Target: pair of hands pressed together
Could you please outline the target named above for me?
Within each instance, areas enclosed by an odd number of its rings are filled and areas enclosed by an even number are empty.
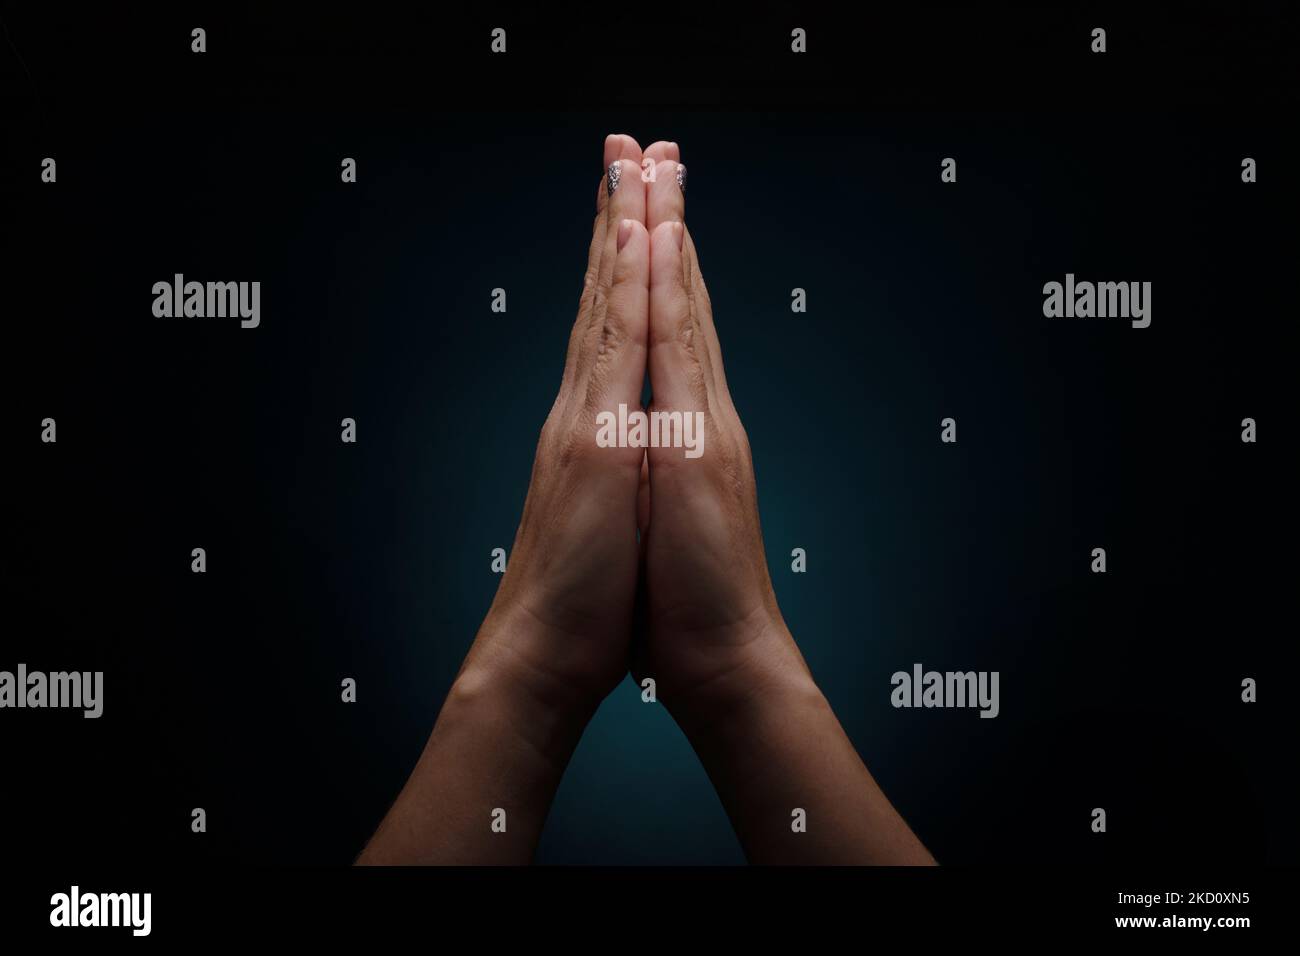
[[[709,299],[685,217],[678,144],[658,142],[643,151],[632,137],[612,134],[607,140],[587,269],[559,392],[541,432],[523,515],[500,587],[411,777],[357,862],[362,863],[525,863],[531,860],[560,776],[596,707],[627,674],[655,679],[657,696],[688,736],[721,797],[750,861],[762,863],[933,863],[932,858],[881,793],[822,696],[783,621],[768,573],[759,524],[756,489],[748,440],[728,391]],[[623,404],[638,410],[647,373],[653,395],[648,411],[705,412],[703,457],[687,458],[680,447],[597,447],[597,415]],[[806,833],[791,830],[792,811],[806,811]],[[490,826],[497,808],[507,811],[504,833]],[[609,167],[617,162],[621,172],[611,193]]]

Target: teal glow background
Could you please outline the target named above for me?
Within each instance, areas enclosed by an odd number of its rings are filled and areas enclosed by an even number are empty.
[[[58,453],[26,461],[17,476],[20,607],[45,622],[13,649],[32,666],[73,659],[110,670],[111,723],[25,731],[4,743],[37,778],[68,779],[68,791],[6,793],[11,818],[52,821],[79,808],[67,767],[91,767],[98,807],[122,825],[97,831],[77,852],[264,862],[348,863],[409,773],[496,586],[489,551],[513,541],[538,430],[554,396],[581,283],[605,132],[678,140],[691,173],[687,215],[711,292],[731,389],[753,444],[768,557],[783,612],[826,695],[884,790],[943,863],[1275,860],[1294,851],[1276,691],[1243,708],[1239,678],[1280,670],[1279,602],[1293,569],[1278,559],[1293,378],[1284,345],[1294,269],[1276,177],[1244,189],[1237,175],[1243,150],[1279,171],[1289,155],[1275,128],[1245,117],[1106,113],[1066,126],[1034,114],[622,112],[387,116],[231,113],[218,137],[143,165],[129,143],[185,141],[184,115],[118,125],[63,166],[58,193],[32,196],[31,250],[16,274],[49,291],[41,321],[12,329],[26,384],[13,395],[22,422],[58,415]],[[540,843],[540,862],[729,864],[744,860],[707,777],[663,707],[645,705],[629,680],[602,706],[573,758]],[[212,322],[157,324],[148,315],[151,282],[173,274],[263,281],[263,325],[254,333]],[[1154,282],[1153,327],[1043,319],[1041,285],[1065,275]],[[889,674],[912,666],[1001,671],[1001,715],[891,709]],[[74,845],[46,823],[16,837],[23,853]],[[194,848],[187,810],[206,806],[213,838]],[[1086,830],[1091,807],[1107,806],[1112,827],[1103,845]],[[359,184],[338,184],[338,158],[358,157]],[[209,574],[188,574],[194,542],[208,547]],[[1258,418],[1261,444],[1242,446],[1238,421]],[[1111,572],[1089,575],[1088,553],[1106,546]],[[358,446],[337,441],[342,416],[358,420]],[[940,158],[958,158],[958,185],[939,183]],[[939,443],[939,420],[958,419],[958,445]],[[339,704],[342,677],[358,679],[359,703]],[[788,572],[794,546],[808,549],[808,574]],[[808,290],[808,314],[789,312],[794,286]],[[508,313],[489,312],[492,288],[508,290]]]

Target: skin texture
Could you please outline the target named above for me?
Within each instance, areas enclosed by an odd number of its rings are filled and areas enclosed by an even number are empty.
[[[748,438],[728,392],[712,310],[676,177],[681,154],[676,143],[657,142],[643,151],[630,136],[607,137],[603,165],[622,162],[621,185],[610,195],[601,176],[588,265],[559,392],[541,433],[522,519],[502,583],[411,777],[357,861],[362,864],[530,862],[563,770],[596,706],[627,674],[655,678],[658,697],[682,727],[710,775],[752,863],[934,863],[876,785],[812,678],[780,614],[765,560]],[[600,448],[595,441],[597,413],[639,407],[647,374],[653,395],[648,411],[705,412],[705,453],[689,460],[680,448]],[[492,831],[496,808],[506,811],[506,832]],[[795,808],[806,814],[806,832],[791,830]]]

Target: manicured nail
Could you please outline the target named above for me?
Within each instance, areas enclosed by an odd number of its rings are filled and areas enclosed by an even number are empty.
[[[628,241],[630,237],[635,221],[631,219],[622,219],[620,224],[617,236],[617,242],[616,247],[620,253]]]
[[[677,183],[681,192],[684,193],[686,188],[687,170],[685,165],[679,163],[677,167],[676,178]]]
[[[612,196],[613,192],[618,188],[621,176],[621,160],[616,160],[609,165],[607,173],[607,187],[608,195]]]

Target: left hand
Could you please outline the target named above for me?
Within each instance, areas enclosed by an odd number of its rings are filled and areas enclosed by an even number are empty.
[[[598,447],[596,416],[603,411],[617,412],[620,403],[639,410],[645,373],[649,275],[649,240],[644,223],[646,190],[641,178],[642,149],[630,136],[608,136],[586,276],[559,392],[541,432],[522,519],[494,602],[464,669],[520,678],[547,703],[578,699],[593,708],[626,674],[638,571],[637,504],[643,449]],[[609,165],[619,162],[618,187],[609,193]]]

